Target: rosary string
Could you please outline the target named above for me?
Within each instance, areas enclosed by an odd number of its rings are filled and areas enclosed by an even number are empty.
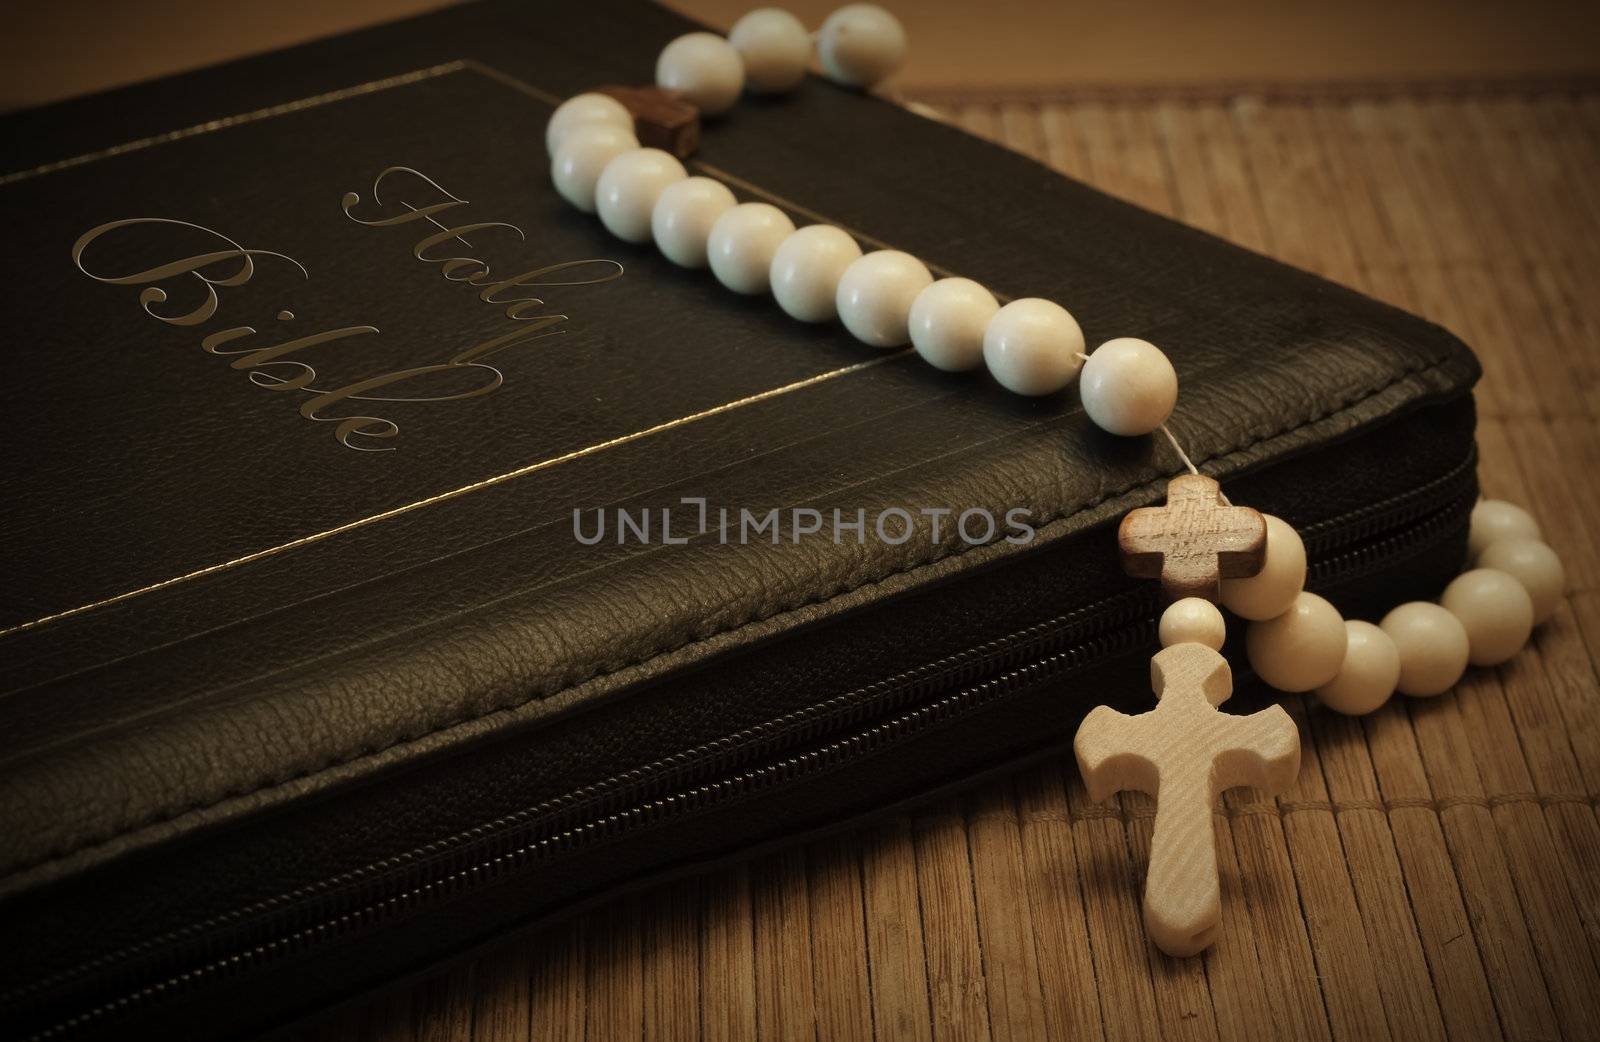
[[[1184,465],[1191,474],[1198,476],[1199,471],[1166,423],[1162,423],[1159,428],[1166,437]]]
[[[1162,423],[1159,428],[1166,437],[1170,444],[1185,466],[1192,475],[1199,476],[1199,471],[1166,423]],[[1219,488],[1217,494],[1218,499],[1224,506],[1232,506],[1231,502],[1225,494]]]
[[[1166,423],[1162,421],[1158,429],[1162,432],[1181,461],[1190,474],[1200,477],[1200,473],[1188,454],[1179,442]],[[1086,363],[1089,361],[1089,355],[1080,351],[1074,354],[1079,361]],[[1231,506],[1231,502],[1219,490],[1218,495],[1220,501],[1225,505]]]

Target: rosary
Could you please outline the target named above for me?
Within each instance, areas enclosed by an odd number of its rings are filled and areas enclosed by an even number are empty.
[[[1227,623],[1219,604],[1245,625],[1246,658],[1259,679],[1282,692],[1311,692],[1332,711],[1360,716],[1378,710],[1396,692],[1415,697],[1439,696],[1454,686],[1469,666],[1495,666],[1512,658],[1556,608],[1564,591],[1564,569],[1529,513],[1506,501],[1480,500],[1471,513],[1467,569],[1446,587],[1438,601],[1395,606],[1378,624],[1344,619],[1329,601],[1304,589],[1308,563],[1301,538],[1285,521],[1227,501],[1216,481],[1198,472],[1165,424],[1178,402],[1178,375],[1162,351],[1142,338],[1116,337],[1086,354],[1083,332],[1067,308],[1030,297],[1004,303],[973,279],[933,277],[921,260],[895,249],[864,253],[847,231],[821,223],[797,229],[788,214],[767,202],[738,202],[729,187],[710,177],[689,176],[681,161],[698,144],[699,118],[728,111],[745,90],[782,94],[801,83],[815,50],[826,77],[846,87],[870,88],[898,68],[907,49],[904,31],[892,14],[872,4],[850,4],[832,13],[814,37],[794,15],[774,7],[751,11],[724,38],[699,31],[676,38],[659,54],[655,88],[614,87],[577,95],[556,108],[546,131],[554,184],[561,196],[627,242],[653,243],[680,267],[705,268],[730,291],[771,295],[787,315],[804,322],[840,321],[859,341],[882,350],[911,345],[926,362],[947,372],[985,368],[1000,385],[1020,395],[1054,395],[1075,381],[1089,421],[1125,438],[1164,434],[1187,469],[1168,482],[1165,506],[1132,510],[1121,521],[1117,539],[1127,574],[1159,581],[1170,603],[1158,620],[1160,650],[1150,659],[1155,708],[1131,717],[1101,705],[1087,715],[1073,745],[1090,797],[1099,801],[1128,788],[1157,798],[1144,903],[1145,927],[1158,948],[1174,957],[1196,954],[1215,941],[1221,916],[1212,813],[1221,790],[1247,784],[1280,793],[1294,782],[1300,762],[1298,729],[1279,705],[1243,717],[1219,711],[1233,690],[1230,666],[1221,654]]]

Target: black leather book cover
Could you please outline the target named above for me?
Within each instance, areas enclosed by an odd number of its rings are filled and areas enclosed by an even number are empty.
[[[980,375],[940,375],[908,352],[867,349],[835,325],[808,326],[610,235],[552,190],[542,130],[559,99],[602,84],[647,82],[661,45],[690,26],[669,11],[625,0],[555,6],[497,0],[7,118],[0,200],[6,304],[0,516],[0,895],[13,895],[467,747],[494,734],[562,718],[656,677],[1035,551],[1156,498],[1174,462],[1160,443],[1102,436],[1083,419],[1075,393],[1022,401]],[[1200,464],[1224,476],[1310,449],[1466,388],[1476,364],[1452,337],[1417,319],[1101,196],[1024,159],[881,101],[811,80],[789,98],[746,101],[707,128],[695,168],[807,221],[825,220],[1016,297],[1047,296],[1075,312],[1090,342],[1136,334],[1166,347],[1184,382],[1174,426]],[[719,539],[716,510],[913,511],[910,538],[770,539]],[[1036,538],[1021,546],[1000,530],[935,533],[923,509],[1023,511]],[[573,512],[623,509],[683,528],[591,544],[574,534]],[[135,943],[149,926],[132,913],[106,925],[106,946]],[[883,653],[917,660],[909,639]]]
[[[1104,446],[1076,415],[1075,396],[1019,401],[979,377],[942,377],[904,354],[865,349],[836,326],[808,327],[608,234],[562,202],[549,184],[542,127],[560,98],[601,83],[645,81],[658,46],[685,27],[674,15],[636,3],[545,7],[492,2],[8,119],[10,169],[0,178],[11,355],[0,432],[5,444],[0,659],[13,798],[38,813],[11,863],[60,856],[114,836],[130,802],[152,821],[215,803],[253,771],[297,776],[296,755],[326,740],[329,714],[389,721],[361,744],[385,744],[511,699],[509,689],[556,691],[608,662],[749,616],[752,592],[772,610],[854,584],[900,557],[947,555],[923,533],[908,546],[673,547],[578,543],[571,511],[703,497],[730,508],[846,504],[851,487],[899,485],[907,505],[996,505],[1008,493],[1043,526],[1069,497],[1142,477],[1159,446]],[[700,170],[724,176],[746,198],[771,199],[996,287],[1065,301],[1094,341],[1125,332],[1169,344],[1186,381],[1179,418],[1197,449],[1290,424],[1311,373],[1330,402],[1394,380],[1396,313],[1311,280],[1280,285],[1276,268],[1107,200],[950,129],[813,80],[792,98],[747,103],[706,131]],[[338,692],[254,719],[244,686],[268,677],[329,679],[341,657],[425,658],[440,621],[515,617],[528,649],[501,648],[498,624],[465,626],[482,645],[450,706],[404,691]],[[1235,354],[1275,337],[1285,350],[1214,383],[1207,378]],[[1428,379],[1443,363],[1406,345],[1402,367]],[[180,747],[205,770],[178,770],[158,758]],[[1017,462],[1039,448],[1055,459],[1041,467]],[[1328,325],[1330,302],[1354,329]],[[135,751],[170,726],[180,733]]]

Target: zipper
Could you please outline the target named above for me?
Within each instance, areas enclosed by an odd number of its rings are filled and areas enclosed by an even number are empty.
[[[28,1042],[59,1038],[97,1021],[201,984],[253,970],[530,868],[543,860],[835,770],[931,729],[1084,669],[1154,645],[1159,593],[1147,583],[1049,620],[636,768],[464,833],[187,928],[12,991],[4,1004],[106,968],[129,984],[123,993],[26,1037]],[[1309,560],[1308,586],[1322,587],[1359,581],[1438,545],[1464,531],[1476,495],[1475,450],[1440,477],[1396,496],[1301,529]],[[133,962],[190,967],[138,986]]]

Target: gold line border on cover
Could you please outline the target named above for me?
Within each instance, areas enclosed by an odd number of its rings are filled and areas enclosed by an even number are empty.
[[[253,552],[68,609],[0,629],[0,638],[31,630],[302,547],[587,456],[906,357],[910,348],[814,375],[540,461]],[[470,59],[461,59],[156,135],[0,176],[1,186],[219,130],[243,125],[464,71],[472,71],[552,107],[560,103],[559,97],[499,70]],[[698,169],[793,212],[816,221],[835,224],[839,222],[768,191],[744,179],[703,162],[690,161]],[[879,248],[891,248],[887,242],[840,224],[859,240]],[[930,265],[930,270],[942,275],[950,273]]]

